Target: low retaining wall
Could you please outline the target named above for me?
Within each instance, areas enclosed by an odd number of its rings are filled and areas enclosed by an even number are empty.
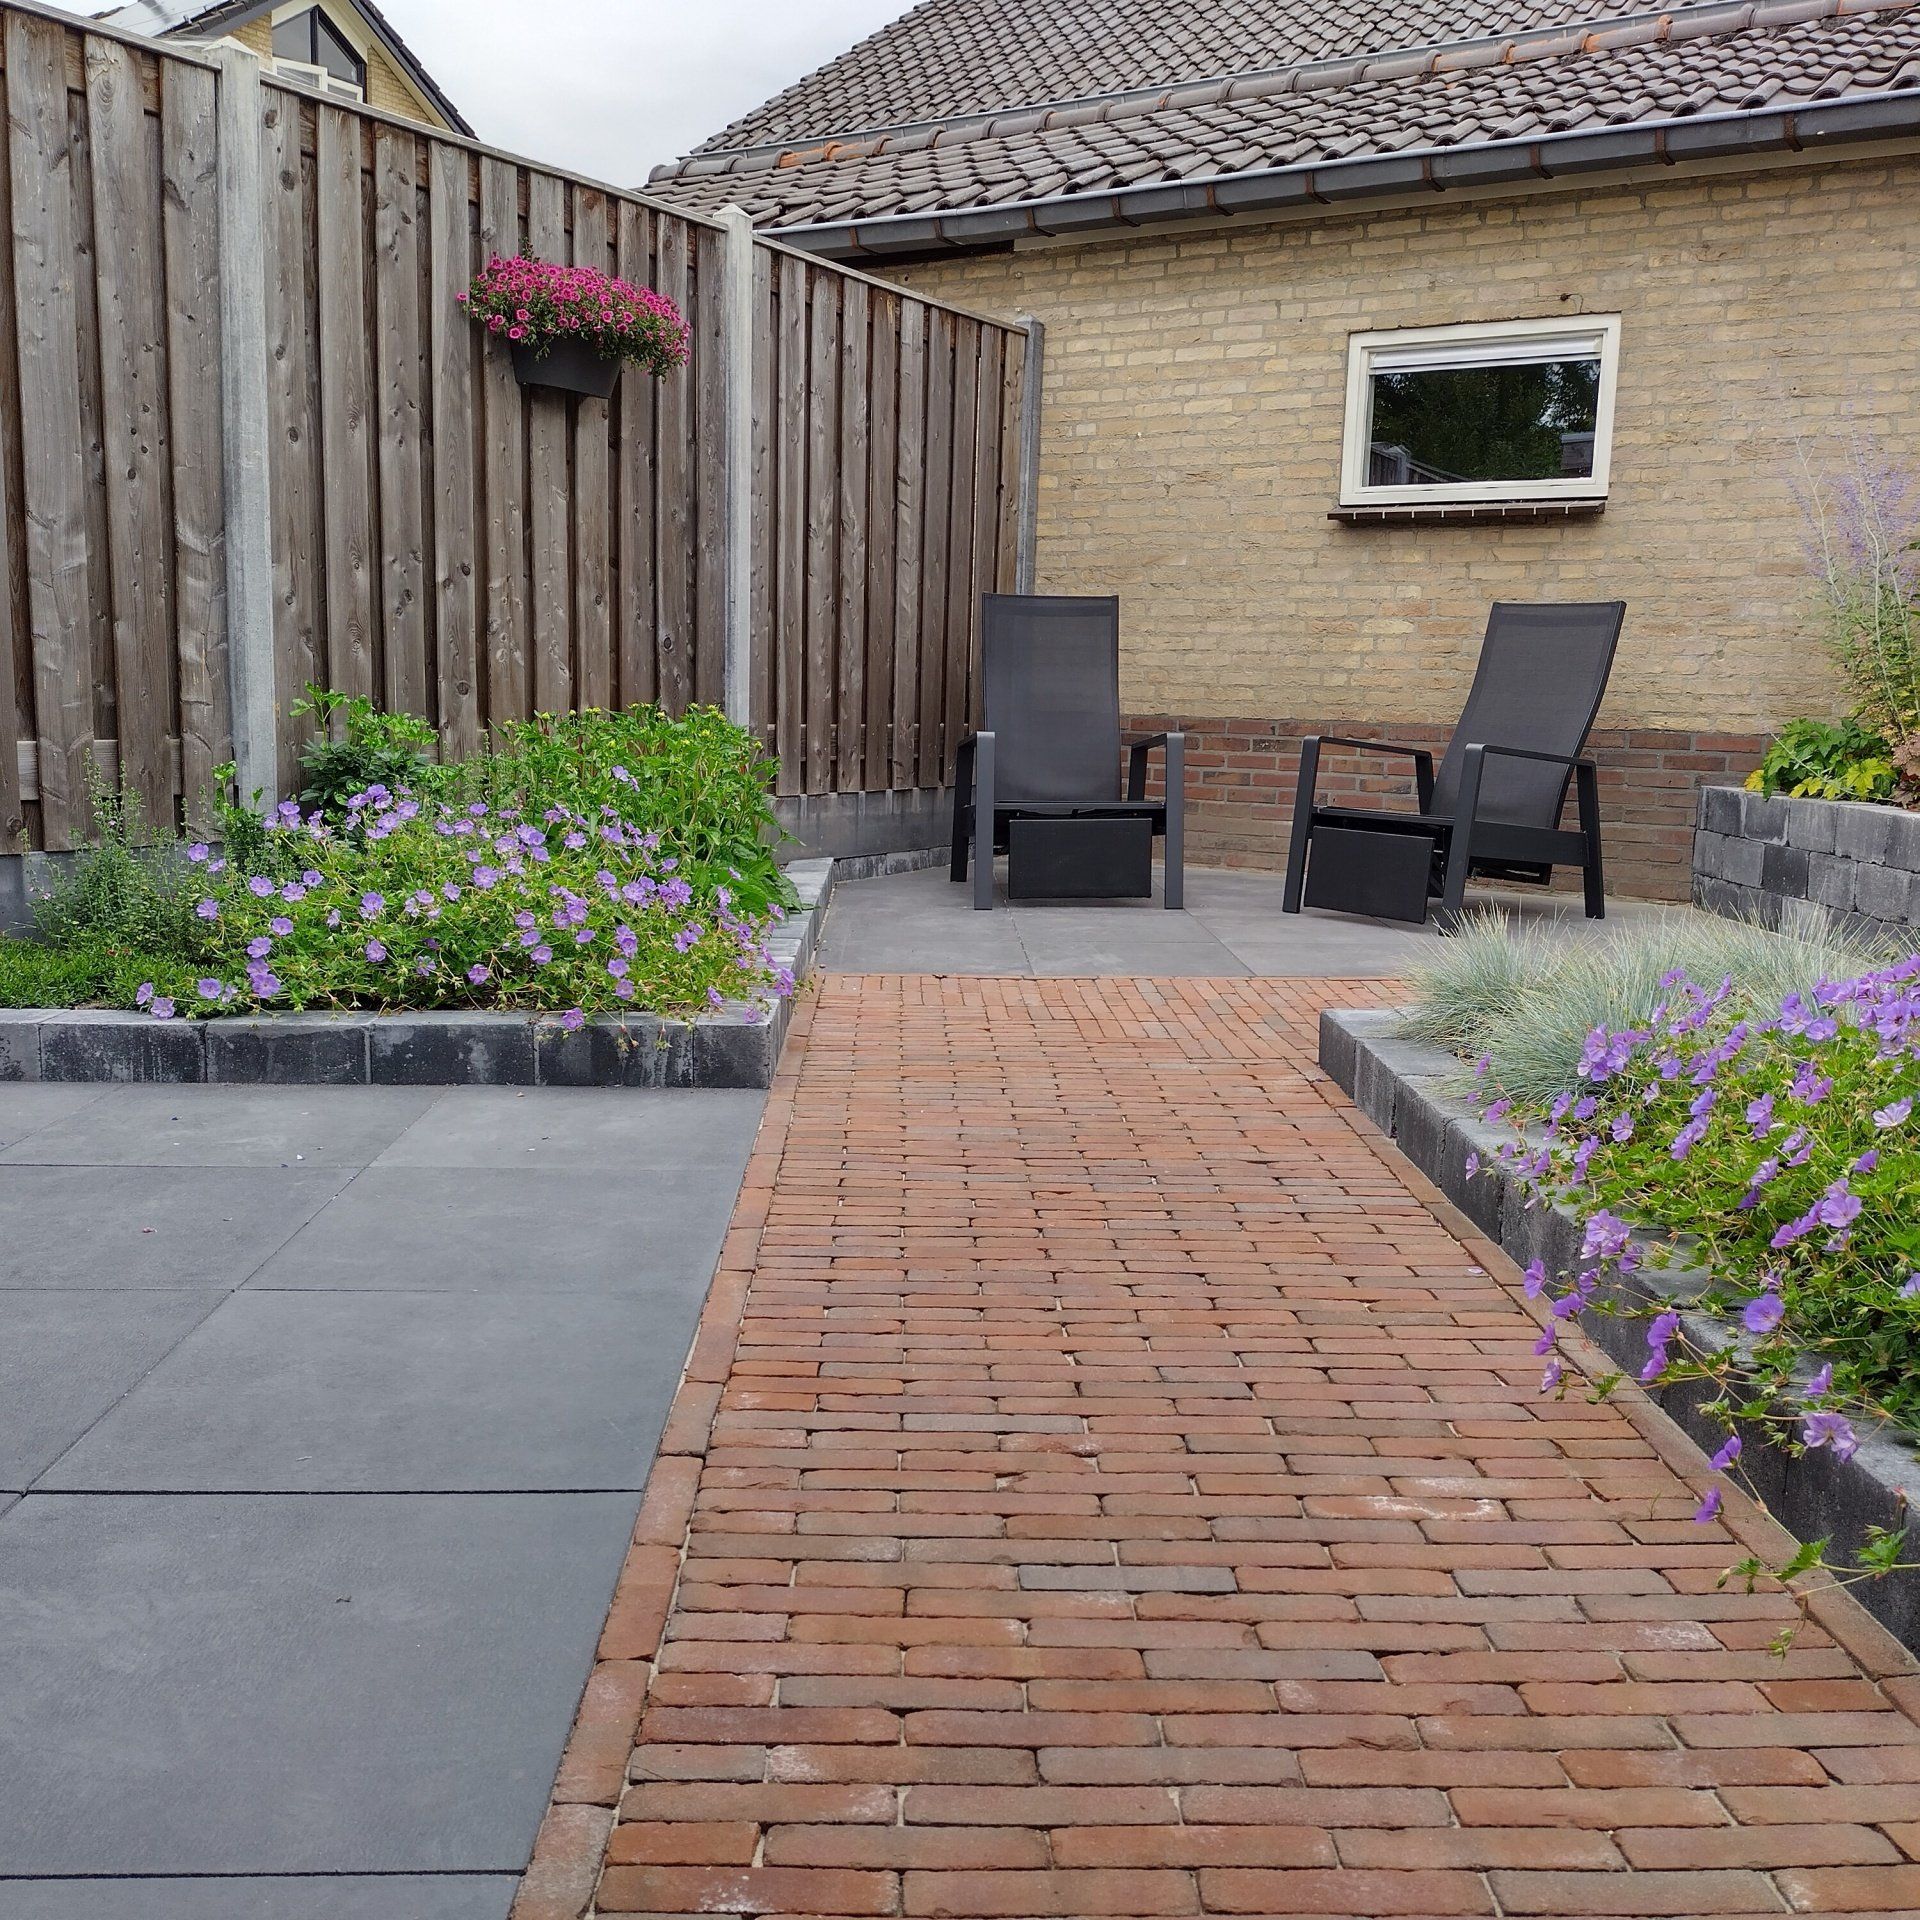
[[[1860,932],[1909,938],[1920,925],[1920,813],[1869,803],[1773,797],[1717,785],[1701,791],[1693,854],[1692,893],[1695,905],[1723,915],[1756,919],[1773,928],[1792,922],[1796,907],[1810,902],[1829,911]]]
[[[551,1014],[457,1011],[402,1013],[278,1013],[162,1022],[140,1012],[0,1010],[0,1080],[110,1082],[765,1088],[772,1080],[795,1003],[788,998],[763,1019],[750,1020],[744,1004],[683,1020],[645,1014],[592,1020],[570,1032]],[[831,892],[834,862],[820,859],[789,866],[801,907],[777,928],[769,944],[777,962],[792,969],[798,984],[808,974]]]
[[[1551,1272],[1571,1272],[1577,1264],[1583,1226],[1565,1209],[1526,1204],[1526,1195],[1493,1158],[1510,1133],[1485,1125],[1471,1105],[1448,1090],[1461,1079],[1461,1064],[1445,1051],[1400,1037],[1404,1017],[1394,1012],[1328,1010],[1321,1015],[1319,1057],[1323,1069],[1447,1197],[1520,1265],[1539,1257]],[[1794,1457],[1747,1431],[1742,1461],[1748,1478],[1775,1517],[1801,1540],[1830,1539],[1840,1557],[1850,1558],[1871,1525],[1900,1528],[1920,1501],[1920,1464],[1912,1448],[1884,1434],[1866,1436],[1853,1459],[1842,1462],[1825,1450]],[[1908,1646],[1920,1652],[1920,1574],[1905,1573],[1852,1587],[1857,1598]],[[1708,1348],[1728,1344],[1735,1331],[1703,1314],[1684,1312],[1702,1284],[1699,1276],[1671,1270],[1648,1274],[1631,1298],[1681,1308],[1690,1337]],[[1657,1403],[1706,1452],[1718,1448],[1726,1425],[1698,1411],[1713,1395],[1702,1383],[1685,1383],[1652,1392]],[[1640,1318],[1596,1313],[1583,1317],[1580,1327],[1629,1374],[1637,1374],[1646,1359],[1645,1324]],[[1483,1170],[1469,1177],[1468,1157],[1476,1153]]]

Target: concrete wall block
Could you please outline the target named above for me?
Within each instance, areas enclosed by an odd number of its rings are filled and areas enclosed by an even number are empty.
[[[1700,789],[1698,821],[1702,831],[1724,836],[1736,835],[1741,831],[1741,789],[1721,786],[1709,786]]]
[[[1855,904],[1855,883],[1856,863],[1848,858],[1830,853],[1813,852],[1809,857],[1807,895],[1813,902],[1838,912],[1851,911]]]
[[[1896,927],[1920,925],[1920,875],[1903,869],[1881,865],[1861,864],[1855,870],[1855,905],[1858,911]]]
[[[38,1009],[0,1009],[0,1082],[19,1082],[38,1081],[41,1077],[40,1029],[43,1016]]]
[[[1835,850],[1840,804],[1830,801],[1796,798],[1785,801],[1788,815],[1788,841],[1790,845],[1812,852],[1831,852]]]
[[[1742,790],[1740,832],[1746,838],[1770,844],[1785,844],[1788,832],[1787,803],[1784,799]]]
[[[1761,885],[1766,893],[1788,899],[1804,898],[1807,890],[1810,855],[1805,850],[1785,844],[1767,844],[1761,849],[1762,861]]]
[[[1864,863],[1885,864],[1891,853],[1895,822],[1900,816],[1892,809],[1864,803],[1831,803],[1836,807],[1835,851]]]

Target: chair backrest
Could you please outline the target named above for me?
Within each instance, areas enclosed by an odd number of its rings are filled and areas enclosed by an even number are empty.
[[[1118,684],[1119,604],[1117,597],[983,595],[982,639],[983,725],[996,734],[995,786],[997,803],[1106,803],[1120,798],[1121,739]]]
[[[1444,817],[1456,810],[1462,759],[1469,744],[1499,745],[1577,757],[1583,748],[1606,688],[1625,612],[1625,603],[1494,603],[1472,687],[1436,777],[1433,810]],[[1516,825],[1550,828],[1558,824],[1572,774],[1568,767],[1491,756],[1484,762],[1480,816]]]

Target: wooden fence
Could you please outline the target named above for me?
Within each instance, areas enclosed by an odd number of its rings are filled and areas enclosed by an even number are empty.
[[[203,60],[22,6],[0,7],[6,140],[0,183],[0,533],[0,849],[70,847],[87,835],[89,768],[119,769],[153,819],[176,819],[229,757],[268,788],[292,782],[302,730],[285,711],[309,681],[367,695],[434,720],[457,749],[532,711],[642,701],[723,703],[779,753],[784,793],[873,791],[942,785],[972,708],[979,593],[1014,584],[1028,334],[754,239],[739,220],[713,222],[266,80],[245,54]],[[454,298],[490,254],[520,252],[616,271],[675,299],[692,328],[690,364],[658,383],[629,371],[610,403],[520,388],[505,353],[467,320]]]

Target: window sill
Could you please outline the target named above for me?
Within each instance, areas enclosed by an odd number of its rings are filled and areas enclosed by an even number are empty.
[[[1437,524],[1530,523],[1596,518],[1605,510],[1605,498],[1570,498],[1548,500],[1454,503],[1431,503],[1367,506],[1337,506],[1329,511],[1328,518],[1350,527]]]

